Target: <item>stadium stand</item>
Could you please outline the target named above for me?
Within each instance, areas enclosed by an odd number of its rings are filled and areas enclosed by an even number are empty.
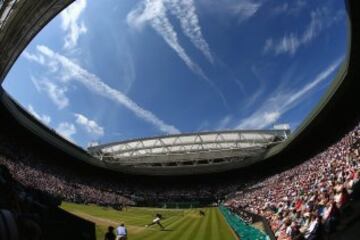
[[[218,185],[209,184],[211,178],[205,178],[205,182],[199,183],[194,178],[191,187],[185,187],[188,183],[179,184],[155,181],[151,184],[146,184],[148,178],[137,177],[137,183],[129,176],[119,178],[113,174],[85,165],[81,165],[77,162],[70,162],[51,153],[44,149],[36,152],[32,147],[37,145],[20,145],[21,140],[13,136],[16,131],[2,131],[0,146],[1,153],[0,162],[7,167],[2,167],[3,179],[9,179],[8,169],[17,181],[11,180],[12,189],[17,189],[18,183],[28,189],[40,189],[43,193],[36,195],[52,201],[46,201],[45,206],[51,205],[56,209],[56,199],[85,203],[91,202],[101,205],[131,204],[144,202],[144,206],[153,202],[180,202],[205,198],[207,203],[219,200],[224,194],[236,192],[235,197],[227,201],[228,205],[234,209],[241,207],[252,212],[265,216],[269,221],[277,239],[301,239],[301,232],[309,234],[309,227],[317,223],[322,225],[321,235],[335,236],[338,229],[335,225],[346,226],[358,216],[358,206],[348,199],[359,199],[358,181],[359,177],[359,161],[360,135],[359,125],[338,142],[331,146],[323,152],[295,167],[262,180],[251,178],[247,175],[247,186],[240,185],[245,180],[236,181],[233,177],[229,179],[217,179]],[[5,210],[2,219],[12,219],[13,215]],[[2,199],[6,203],[16,203],[10,199]],[[13,207],[6,206],[1,209],[13,209]],[[13,196],[5,193],[1,196]],[[297,238],[293,236],[298,234]]]
[[[359,235],[360,196],[359,122],[360,112],[357,106],[359,102],[359,63],[360,21],[355,9],[359,9],[360,1],[351,1],[351,47],[345,79],[341,82],[335,82],[330,95],[320,110],[316,109],[297,133],[293,135],[281,152],[265,161],[246,168],[221,174],[181,178],[164,178],[121,175],[86,164],[41,138],[22,125],[4,105],[0,106],[0,194],[0,239],[19,239],[30,232],[34,239],[41,235],[42,239],[67,239],[62,234],[66,232],[78,239],[93,239],[94,226],[90,223],[68,214],[57,208],[61,200],[84,203],[93,203],[115,207],[122,204],[149,204],[161,202],[201,201],[204,205],[220,201],[227,194],[225,204],[235,212],[239,208],[266,217],[277,239],[337,239],[356,240]],[[6,53],[9,61],[3,61],[5,71],[1,71],[1,81],[17,56]],[[242,215],[244,222],[249,221],[248,216]],[[5,49],[12,48],[9,40],[9,44]],[[62,222],[69,224],[58,225]]]
[[[58,208],[61,201],[41,191],[25,187],[14,179],[12,177],[8,169],[4,165],[0,165],[0,236],[2,240],[8,240],[29,239],[33,240],[42,239],[63,239],[67,236],[72,236],[76,239],[94,239],[95,233],[95,228],[94,224],[70,214],[65,211]]]
[[[349,204],[350,201],[356,201],[358,193],[360,174],[360,124],[354,130],[349,133],[337,143],[331,146],[325,151],[298,166],[266,179],[237,193],[236,197],[228,200],[227,205],[233,208],[243,208],[254,213],[265,216],[269,221],[277,239],[298,239],[303,236],[307,239],[313,237],[314,239],[319,235],[329,235],[336,231],[336,226],[340,218],[340,209]]]
[[[208,184],[200,184],[185,188],[181,185],[163,184],[159,186],[153,185],[146,185],[143,181],[138,185],[133,183],[123,184],[124,180],[118,184],[115,178],[102,175],[87,175],[60,164],[56,164],[50,160],[38,156],[16,144],[16,141],[9,136],[0,140],[1,155],[0,162],[7,167],[2,167],[2,179],[11,179],[8,169],[14,175],[15,179],[29,189],[40,189],[43,193],[41,199],[47,199],[45,205],[56,206],[60,203],[57,199],[85,203],[91,202],[101,205],[133,204],[144,201],[170,202],[168,201],[180,202],[188,200],[199,200],[202,196],[216,202],[221,195],[234,192],[239,189],[233,198],[226,200],[226,205],[234,209],[239,208],[244,208],[249,211],[266,217],[269,221],[277,239],[302,239],[294,236],[303,234],[307,236],[311,233],[310,226],[322,225],[322,234],[331,234],[336,231],[336,223],[340,221],[341,212],[349,212],[350,200],[359,199],[358,181],[360,177],[360,124],[356,128],[326,150],[307,161],[293,168],[265,179],[250,183],[243,187],[234,181],[229,185],[223,182],[215,186]],[[2,201],[13,204],[17,202],[9,198]],[[17,183],[12,180],[7,180],[13,183],[11,189],[16,189]],[[14,206],[1,207],[7,209],[14,209]],[[5,193],[1,196],[13,196]],[[352,218],[347,214],[347,219]]]

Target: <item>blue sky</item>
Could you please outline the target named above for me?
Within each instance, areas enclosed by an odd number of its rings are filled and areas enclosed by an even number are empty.
[[[344,2],[336,0],[294,0],[290,1],[274,0],[128,0],[77,0],[49,23],[33,40],[19,58],[3,83],[3,87],[34,116],[66,138],[83,147],[91,143],[102,143],[148,136],[203,131],[240,129],[269,129],[281,127],[296,128],[313,108],[327,89],[346,55],[348,28]]]

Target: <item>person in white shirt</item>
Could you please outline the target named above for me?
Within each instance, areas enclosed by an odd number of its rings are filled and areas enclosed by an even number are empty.
[[[116,229],[116,240],[126,240],[127,238],[127,230],[124,224],[123,223],[121,224]]]
[[[153,219],[152,223],[151,223],[147,225],[144,226],[148,227],[152,225],[156,224],[160,226],[163,231],[165,228],[160,222],[161,218],[162,218],[161,214],[156,214],[154,219]]]
[[[320,221],[319,217],[315,215],[312,215],[311,218],[308,229],[306,230],[304,234],[304,238],[310,240],[317,239],[318,232]]]

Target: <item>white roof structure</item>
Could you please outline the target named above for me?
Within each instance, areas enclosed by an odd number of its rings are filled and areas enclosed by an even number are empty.
[[[172,135],[132,140],[107,144],[88,148],[89,153],[100,160],[109,168],[116,170],[140,174],[161,175],[177,175],[216,172],[248,165],[252,163],[256,160],[261,160],[265,152],[272,146],[286,139],[289,132],[288,130],[255,130],[253,131],[234,131],[208,132],[188,134]]]

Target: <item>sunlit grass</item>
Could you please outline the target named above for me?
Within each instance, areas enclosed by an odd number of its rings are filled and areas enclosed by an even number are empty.
[[[188,239],[195,240],[232,240],[236,239],[223,217],[217,208],[204,208],[206,216],[199,216],[199,209],[190,209],[186,210],[170,209],[144,208],[129,208],[126,210],[120,211],[109,208],[100,207],[95,205],[82,205],[70,203],[63,203],[61,207],[66,210],[72,213],[90,221],[96,223],[96,229],[97,239],[103,239],[108,226],[117,226],[121,223],[124,223],[128,229],[129,239],[135,240],[146,239],[184,240]],[[164,216],[162,223],[165,227],[165,231],[161,231],[160,226],[154,225],[147,228],[144,226],[151,222],[157,212]]]

